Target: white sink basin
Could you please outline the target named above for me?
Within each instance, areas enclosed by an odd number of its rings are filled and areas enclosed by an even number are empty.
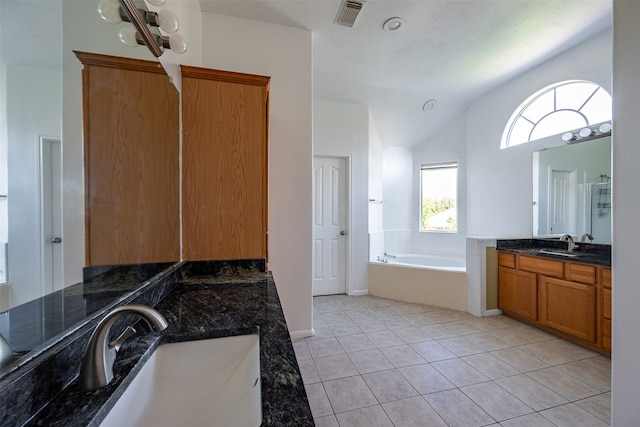
[[[137,375],[102,423],[100,427],[145,426],[191,426],[258,427],[262,421],[262,407],[260,381],[259,336],[254,334],[168,344],[159,346]]]

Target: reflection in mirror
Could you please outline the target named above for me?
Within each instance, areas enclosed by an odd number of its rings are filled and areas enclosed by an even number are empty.
[[[577,242],[584,236],[586,241],[590,241],[589,235],[593,237],[593,243],[611,244],[611,137],[608,136],[579,143],[533,152],[533,237],[558,237],[569,233]]]
[[[1,0],[0,5],[0,331],[17,353],[31,356],[87,317],[99,314],[101,304],[111,304],[128,292],[133,284],[147,279],[167,264],[154,264],[148,269],[136,267],[114,270],[106,281],[124,281],[121,292],[88,300],[85,296],[89,288],[94,296],[103,281],[92,279],[83,283],[83,269],[85,265],[85,185],[84,181],[82,64],[74,54],[74,50],[156,61],[153,55],[144,46],[132,48],[120,42],[117,32],[131,23],[113,25],[102,20],[97,12],[98,0]],[[29,343],[12,341],[11,336],[30,336]],[[7,369],[0,369],[1,376]]]

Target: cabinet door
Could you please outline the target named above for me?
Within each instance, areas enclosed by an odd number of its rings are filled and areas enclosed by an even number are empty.
[[[543,276],[539,277],[540,286],[540,314],[539,319],[541,323],[588,341],[595,342],[596,288],[592,286]]]
[[[179,95],[160,65],[156,62],[77,52],[77,56],[84,63],[83,78],[85,185],[85,246],[87,266],[179,261],[180,256],[179,161]]]
[[[267,106],[269,77],[264,77],[182,66],[183,153],[182,207],[183,229],[183,255],[185,260],[210,260],[267,257]]]
[[[502,267],[499,270],[498,298],[499,308],[507,312],[519,315],[532,320],[537,320],[537,282],[535,274]]]

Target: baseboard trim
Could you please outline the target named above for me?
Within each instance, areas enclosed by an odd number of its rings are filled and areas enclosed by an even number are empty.
[[[312,336],[314,335],[314,333],[313,329],[309,330],[290,331],[290,336],[292,340],[296,340]]]
[[[489,310],[485,310],[483,313],[483,316],[489,316],[502,314],[502,310],[498,309],[493,309]]]
[[[367,295],[369,294],[368,290],[357,290],[359,291],[354,291],[350,294],[353,296],[362,296]]]

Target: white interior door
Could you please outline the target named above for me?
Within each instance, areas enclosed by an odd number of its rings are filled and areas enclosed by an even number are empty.
[[[62,215],[62,158],[61,143],[59,139],[41,138],[41,181],[40,185],[41,207],[42,253],[42,267],[43,289],[46,294],[63,288]]]
[[[326,295],[346,293],[346,190],[346,177],[347,167],[345,158],[314,157],[313,176],[313,295]]]
[[[550,169],[549,192],[549,230],[548,234],[576,234],[576,191],[576,172],[564,170]]]

